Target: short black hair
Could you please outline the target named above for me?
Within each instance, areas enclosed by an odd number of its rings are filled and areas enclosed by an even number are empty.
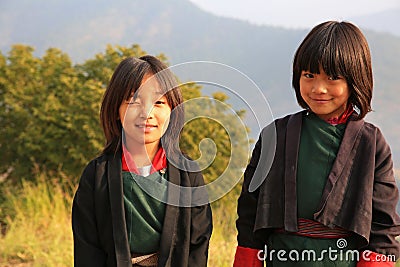
[[[306,71],[319,74],[320,66],[327,75],[335,77],[340,76],[344,77],[348,85],[350,93],[349,102],[357,107],[360,111],[358,119],[364,118],[367,113],[371,111],[371,104],[373,85],[372,65],[370,51],[366,38],[358,27],[349,22],[328,21],[315,26],[308,34],[297,49],[294,57],[293,66],[292,85],[295,91],[297,100],[301,107],[308,109],[308,106],[301,96],[300,91],[300,79],[302,71]]]

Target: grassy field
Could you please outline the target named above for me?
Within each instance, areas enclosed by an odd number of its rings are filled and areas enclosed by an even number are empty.
[[[4,197],[6,201],[0,208],[0,218],[5,218],[6,228],[0,238],[0,267],[68,267],[73,266],[73,248],[70,218],[71,202],[72,198],[70,193],[66,193],[57,182],[46,180],[46,177],[39,177],[39,182],[35,184],[26,182],[18,192],[6,190]],[[236,243],[235,221],[236,217],[236,199],[231,194],[213,204],[214,229],[210,246],[209,266],[232,266]],[[225,199],[233,200],[221,205]]]
[[[4,219],[7,226],[0,237],[0,267],[48,267],[66,267],[73,266],[73,254],[72,235],[70,221],[71,199],[71,193],[68,193],[58,183],[41,176],[38,183],[23,183],[23,187],[18,192],[6,190],[4,197],[5,201],[0,208],[0,218]],[[216,267],[232,266],[236,243],[236,231],[235,226],[237,193],[233,191],[213,204],[214,229],[210,244],[209,266]],[[400,267],[400,261],[395,266]]]
[[[64,192],[59,184],[53,181],[46,180],[46,177],[39,177],[39,181],[37,184],[27,183],[23,183],[23,187],[16,192],[6,190],[5,195],[6,202],[0,207],[1,218],[5,218],[5,222],[7,225],[6,234],[1,236],[0,241],[0,267],[11,266],[73,266],[72,261],[72,235],[70,223],[70,211],[71,195]]]

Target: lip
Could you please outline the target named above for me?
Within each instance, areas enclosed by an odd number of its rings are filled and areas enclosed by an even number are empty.
[[[319,99],[311,98],[312,101],[320,104],[324,104],[329,102],[331,100],[329,99]]]
[[[147,124],[141,123],[135,125],[139,130],[146,134],[151,132],[157,129],[158,126],[153,124],[145,123]]]
[[[154,128],[158,126],[151,124],[150,124],[136,124],[136,127],[141,128]]]

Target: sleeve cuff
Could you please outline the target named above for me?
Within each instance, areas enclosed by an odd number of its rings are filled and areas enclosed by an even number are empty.
[[[395,264],[388,256],[367,250],[360,253],[360,258],[356,266],[357,267],[393,267],[396,265]]]
[[[263,267],[264,265],[263,261],[259,260],[258,255],[258,254],[260,250],[238,246],[236,250],[235,257],[233,265],[233,267]]]

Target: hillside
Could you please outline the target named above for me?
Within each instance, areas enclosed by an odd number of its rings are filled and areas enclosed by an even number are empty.
[[[308,30],[291,30],[275,27],[253,25],[242,21],[214,16],[201,10],[188,1],[180,0],[158,1],[154,0],[142,1],[120,0],[110,2],[102,1],[93,2],[73,0],[69,1],[21,0],[17,1],[2,1],[0,11],[0,50],[4,53],[8,52],[12,44],[22,43],[34,46],[38,54],[50,47],[57,47],[68,53],[75,62],[80,62],[96,53],[104,50],[107,44],[130,45],[136,43],[150,53],[165,53],[173,64],[195,60],[207,60],[224,63],[245,73],[261,88],[268,100],[274,116],[278,117],[299,109],[296,103],[291,85],[291,64],[294,51]],[[367,117],[381,128],[392,147],[397,168],[400,167],[400,141],[397,137],[400,132],[400,118],[397,114],[400,97],[396,90],[400,80],[398,73],[400,66],[400,38],[393,35],[371,31],[364,29],[371,46],[373,56],[375,77],[375,93],[373,105],[375,112]],[[258,130],[251,125],[253,138],[258,134]],[[246,88],[241,88],[242,94],[246,94]],[[256,107],[257,110],[267,109],[263,107]]]
[[[393,34],[399,36],[400,36],[400,28],[397,26],[400,25],[400,8],[396,8],[388,10],[379,12],[372,14],[362,16],[358,16],[351,19],[351,20],[360,25],[363,25],[363,27],[376,31]]]

